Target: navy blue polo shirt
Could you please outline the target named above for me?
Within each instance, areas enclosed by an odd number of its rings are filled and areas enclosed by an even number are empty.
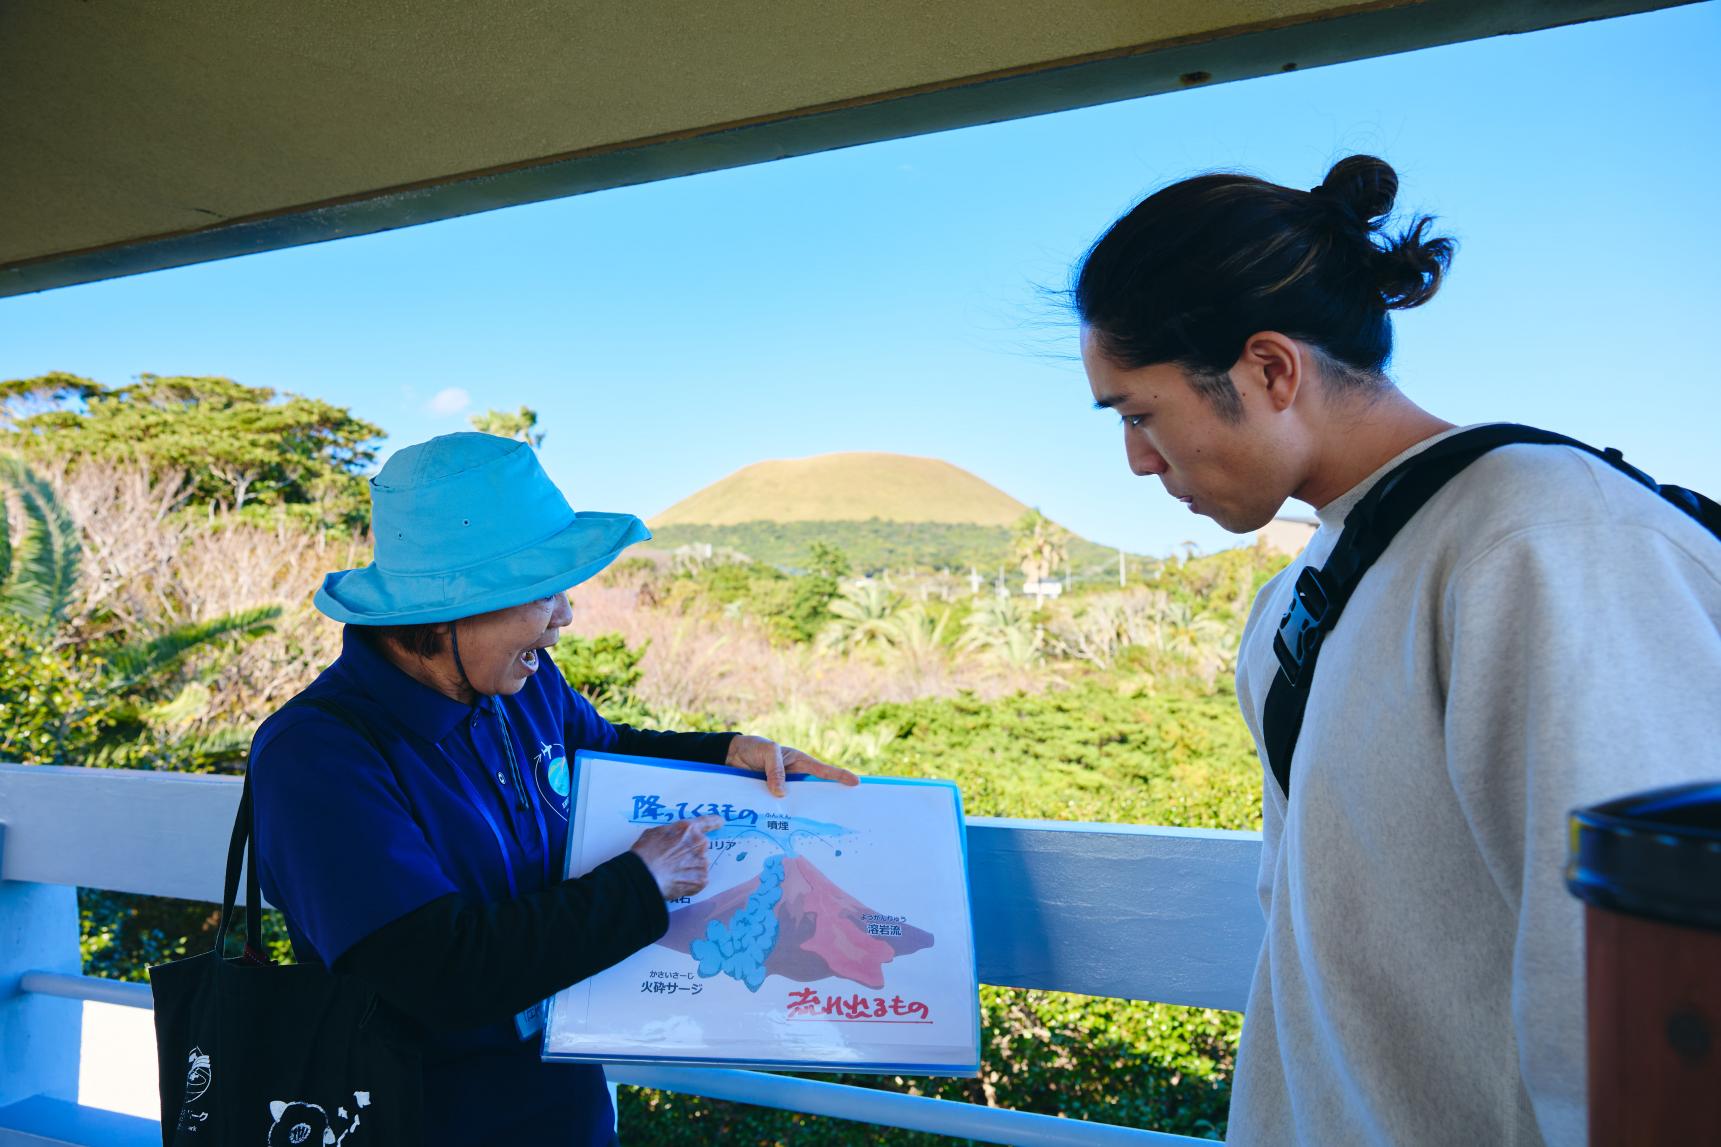
[[[453,892],[485,903],[537,892],[558,878],[568,830],[570,759],[580,748],[611,749],[617,730],[568,686],[547,653],[518,694],[461,704],[410,678],[349,627],[340,656],[304,693],[328,699],[365,722],[370,738],[332,714],[308,706],[292,705],[265,721],[254,742],[250,766],[255,800],[260,883],[267,898],[283,911],[297,956],[331,965],[358,941],[414,910]],[[600,1068],[539,1062],[536,1039],[521,1042],[508,1024],[433,1038],[426,1050],[426,1097],[434,1131],[448,1132],[447,1142],[476,1142],[499,1123],[523,1132],[518,1120],[535,1109],[543,1113],[542,1143],[608,1143],[614,1118]],[[501,737],[509,731],[526,791],[515,781]]]

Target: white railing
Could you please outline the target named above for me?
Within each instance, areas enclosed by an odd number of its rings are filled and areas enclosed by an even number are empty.
[[[79,1129],[106,1114],[76,1107],[79,1019],[83,1000],[149,1007],[148,989],[79,975],[77,886],[218,902],[222,864],[240,787],[235,779],[177,774],[0,764],[0,1147],[13,1143],[117,1143],[124,1139],[110,1119],[97,1132]],[[988,983],[1242,1011],[1263,927],[1254,889],[1260,837],[1253,833],[976,818],[968,821],[970,880],[980,980]],[[1190,1144],[1187,1137],[749,1071],[633,1066],[608,1069],[613,1081],[997,1143],[1022,1144]],[[133,1119],[137,1143],[154,1125]]]

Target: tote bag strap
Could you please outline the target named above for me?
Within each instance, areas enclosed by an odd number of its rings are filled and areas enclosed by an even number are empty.
[[[241,869],[245,871],[246,883],[245,907],[246,911],[244,959],[260,963],[270,963],[264,952],[261,936],[262,902],[255,845],[254,812],[250,772],[248,764],[243,784],[242,793],[229,845],[221,916],[215,939],[215,952],[224,956],[227,936],[235,906]]]
[[[274,963],[265,953],[261,936],[262,901],[256,852],[255,811],[251,781],[250,759],[248,757],[240,803],[230,840],[225,877],[223,906],[215,941],[215,952],[224,955],[227,934],[236,902],[240,873],[243,868],[246,882],[246,934],[242,958],[250,962],[267,965]],[[302,696],[289,701],[289,705],[298,704],[323,711],[355,727],[368,741],[376,741],[367,725],[344,707],[322,698],[307,698]]]

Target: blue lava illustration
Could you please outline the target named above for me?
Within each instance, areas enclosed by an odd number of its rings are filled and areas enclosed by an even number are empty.
[[[782,894],[783,857],[775,856],[765,862],[757,887],[740,910],[726,922],[718,919],[709,920],[704,937],[690,942],[690,953],[698,962],[699,976],[708,978],[724,973],[743,983],[752,991],[757,992],[767,976],[765,964],[777,942],[778,922],[774,909]]]

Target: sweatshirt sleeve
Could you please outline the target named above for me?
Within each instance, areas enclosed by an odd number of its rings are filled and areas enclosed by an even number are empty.
[[[1714,555],[1699,556],[1665,530],[1618,521],[1535,526],[1504,537],[1453,574],[1444,602],[1447,767],[1483,860],[1517,926],[1513,943],[1511,1004],[1521,1078],[1548,1147],[1581,1147],[1586,1142],[1585,1015],[1582,905],[1563,886],[1569,811],[1637,791],[1702,779],[1714,772],[1713,747],[1721,738],[1721,632],[1721,589]]]

